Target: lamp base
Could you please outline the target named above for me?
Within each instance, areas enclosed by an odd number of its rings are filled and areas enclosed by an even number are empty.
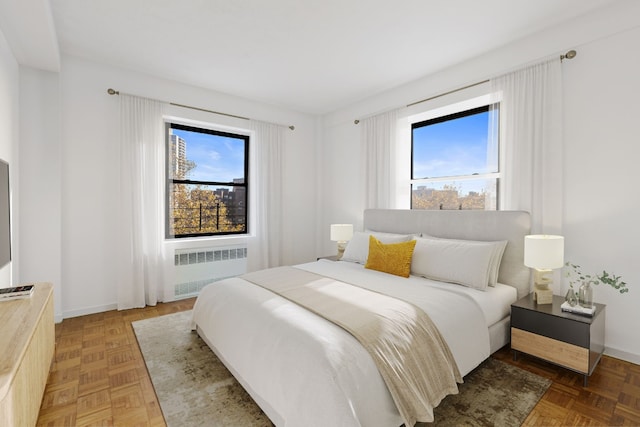
[[[536,286],[534,289],[534,300],[539,304],[551,304],[553,301],[553,291],[547,287],[548,288],[540,288]]]
[[[346,248],[347,241],[339,241],[337,244],[337,250],[338,248],[337,256],[337,260],[340,260],[342,257]]]

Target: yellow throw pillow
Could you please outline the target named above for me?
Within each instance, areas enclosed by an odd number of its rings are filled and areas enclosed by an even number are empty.
[[[369,252],[365,268],[379,271],[403,277],[409,277],[413,252],[416,244],[416,240],[412,240],[407,242],[384,244],[371,235],[369,239]]]

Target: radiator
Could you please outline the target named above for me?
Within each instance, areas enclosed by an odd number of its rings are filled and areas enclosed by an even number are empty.
[[[174,295],[175,299],[179,299],[197,296],[201,289],[208,284],[227,278],[240,275],[246,273],[246,266],[247,248],[242,246],[231,246],[227,247],[195,248],[186,248],[176,249],[174,262],[175,272]]]

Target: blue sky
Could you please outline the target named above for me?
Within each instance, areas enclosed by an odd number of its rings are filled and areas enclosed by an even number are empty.
[[[172,133],[186,140],[186,151],[187,159],[195,162],[197,166],[189,174],[188,179],[194,180],[228,182],[232,182],[235,179],[244,177],[244,140],[220,136],[187,131],[176,129],[172,129]]]
[[[413,133],[413,179],[447,177],[451,176],[489,173],[487,164],[488,112],[485,112],[415,129]],[[454,180],[438,183],[432,183],[427,186],[434,188],[441,188],[446,184],[455,184],[464,195],[469,191],[481,191],[486,185],[485,180],[473,181]]]
[[[486,163],[488,126],[488,113],[482,113],[419,128],[414,130],[413,152],[414,179],[430,178],[488,172]]]

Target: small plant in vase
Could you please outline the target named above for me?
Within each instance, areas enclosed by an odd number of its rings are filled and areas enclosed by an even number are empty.
[[[621,276],[617,276],[604,270],[601,274],[597,275],[584,274],[581,269],[580,265],[570,263],[566,261],[565,265],[567,268],[566,276],[569,282],[569,290],[566,299],[573,307],[577,303],[586,308],[591,308],[593,305],[593,292],[592,285],[606,284],[617,290],[622,294],[626,293],[630,290],[626,287],[626,283],[622,280]],[[574,284],[579,286],[576,302],[576,292],[574,288]]]

